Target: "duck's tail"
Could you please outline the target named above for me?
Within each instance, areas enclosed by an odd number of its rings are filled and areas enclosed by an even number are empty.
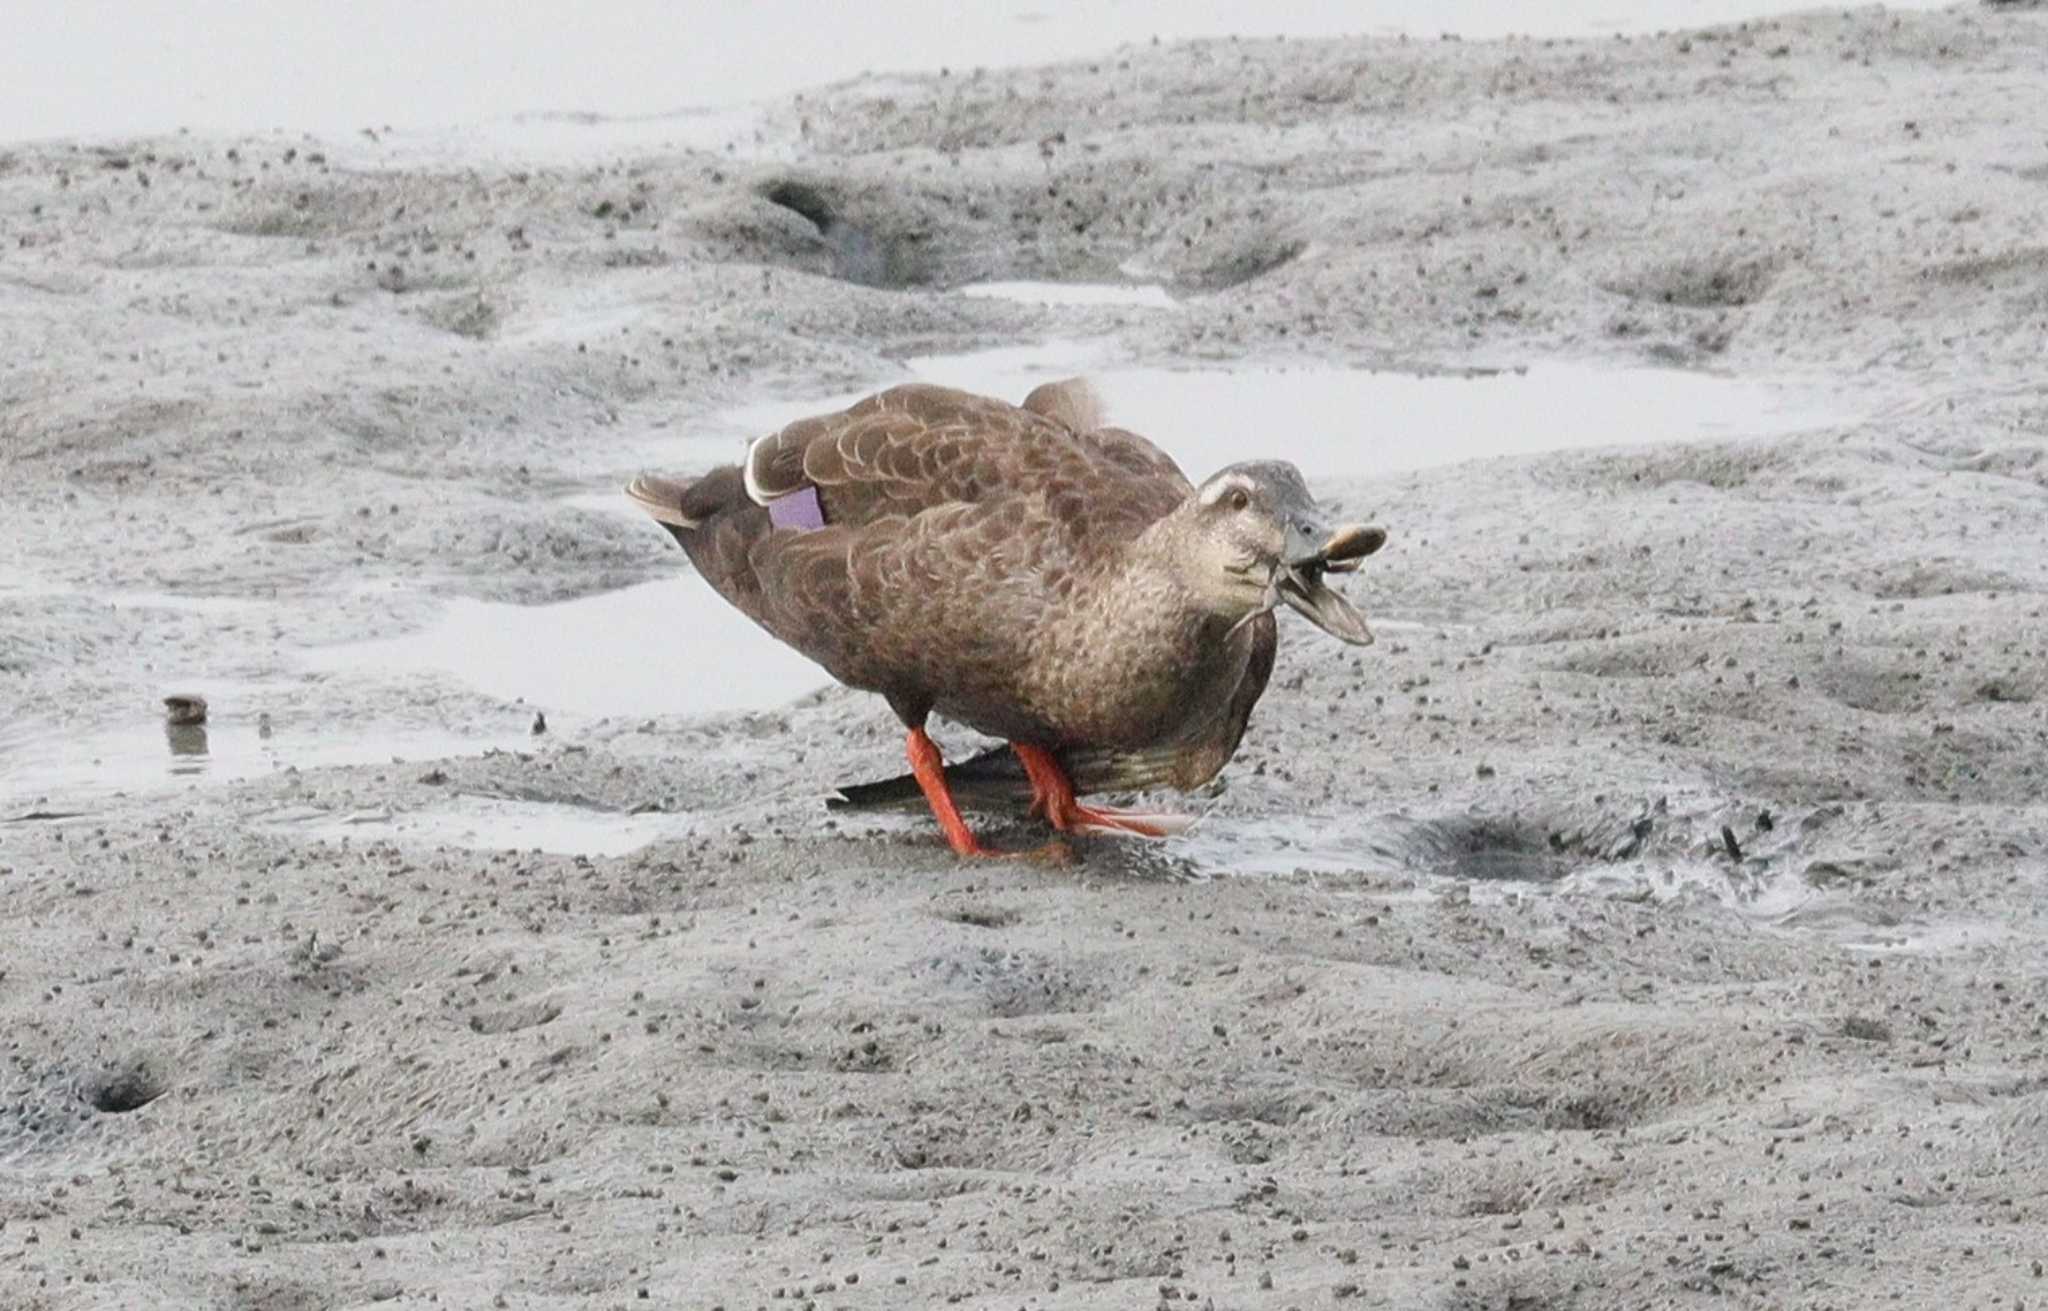
[[[626,494],[647,513],[679,538],[703,527],[723,512],[741,510],[752,505],[746,493],[741,472],[736,465],[716,469],[693,481],[685,482],[648,474],[636,476],[626,489]]]
[[[1180,751],[1165,747],[1139,751],[1069,750],[1054,753],[1073,783],[1076,796],[1149,790],[1155,788],[1181,786],[1185,766]],[[996,747],[945,767],[945,777],[957,803],[971,808],[988,809],[1028,804],[1033,790],[1021,762],[1008,747]],[[906,774],[885,780],[840,786],[827,799],[827,808],[863,810],[923,807],[924,795],[914,775]]]
[[[688,483],[643,473],[627,486],[626,494],[674,537],[705,581],[750,618],[774,631],[767,620],[761,583],[752,563],[752,546],[773,527],[769,512],[748,497],[740,467],[723,465]]]

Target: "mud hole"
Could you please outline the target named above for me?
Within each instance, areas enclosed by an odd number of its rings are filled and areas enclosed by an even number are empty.
[[[1610,283],[1608,288],[1620,295],[1684,309],[1706,310],[1742,307],[1762,299],[1776,280],[1785,255],[1765,259],[1705,256],[1666,266],[1644,270]]]
[[[880,222],[848,216],[845,204],[814,183],[785,179],[766,184],[760,194],[764,200],[811,225],[827,254],[831,275],[866,287],[901,288],[928,284],[937,276],[937,265],[930,251],[930,219],[920,222],[898,212]]]
[[[168,1088],[165,1078],[147,1063],[137,1062],[117,1067],[92,1080],[81,1091],[82,1097],[97,1111],[108,1114],[123,1114],[139,1110],[164,1095]]]

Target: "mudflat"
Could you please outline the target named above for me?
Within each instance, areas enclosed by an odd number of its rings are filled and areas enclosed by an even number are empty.
[[[0,1302],[9,1307],[1265,1307],[2012,1306],[2048,1299],[2048,711],[2048,13],[2000,5],[1913,16],[1860,9],[1623,41],[1207,41],[1028,71],[858,81],[762,108],[733,141],[592,123],[478,134],[160,139],[0,148]],[[463,676],[566,626],[555,606],[681,575],[681,554],[615,495],[637,468],[685,472],[735,448],[734,408],[881,386],[912,356],[1087,339],[1130,366],[1340,365],[1441,372],[1568,360],[1800,381],[1836,413],[1795,431],[1516,455],[1319,485],[1392,539],[1345,588],[1381,628],[1364,652],[1285,620],[1275,680],[1190,840],[1077,843],[1072,864],[956,863],[923,818],[827,815],[829,787],[900,770],[898,727],[879,700],[836,690],[741,706],[760,635],[708,619],[709,596],[644,621],[602,609],[590,686],[657,671],[631,706],[578,707]],[[1245,458],[1334,442],[1429,451],[1401,411],[1306,416],[1282,404],[1240,437]],[[436,673],[347,656],[466,608],[512,617]],[[962,283],[1034,279],[1157,283],[1171,303],[1028,305],[955,293]],[[164,696],[204,695],[207,725],[165,725]]]

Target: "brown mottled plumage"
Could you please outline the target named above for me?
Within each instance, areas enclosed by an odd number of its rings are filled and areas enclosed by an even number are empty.
[[[754,443],[744,466],[721,467],[688,485],[642,476],[628,492],[676,537],[707,582],[759,624],[849,685],[881,693],[910,729],[914,775],[958,851],[980,850],[954,817],[945,779],[970,784],[977,798],[1020,794],[1026,779],[981,757],[939,775],[922,725],[933,712],[1015,744],[1035,802],[1058,827],[1154,833],[1159,820],[1073,805],[1074,794],[1167,785],[1187,789],[1211,779],[1232,755],[1274,663],[1276,602],[1284,600],[1349,642],[1371,641],[1357,613],[1321,583],[1324,571],[1349,569],[1385,539],[1377,528],[1324,529],[1293,466],[1269,462],[1231,466],[1196,490],[1169,457],[1139,435],[1104,425],[1083,383],[1040,386],[1021,406],[932,385],[896,386],[837,414],[802,420]],[[777,527],[766,505],[814,494],[823,526]],[[897,782],[844,789],[843,801],[881,804],[915,794]]]

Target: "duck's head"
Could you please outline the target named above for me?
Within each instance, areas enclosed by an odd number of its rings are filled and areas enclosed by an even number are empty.
[[[1176,514],[1176,557],[1189,590],[1215,613],[1235,623],[1285,602],[1330,634],[1351,644],[1368,645],[1374,639],[1358,609],[1327,584],[1327,574],[1354,571],[1362,560],[1385,544],[1386,531],[1374,525],[1333,523],[1316,504],[1297,468],[1284,461],[1256,461],[1229,465],[1206,480]]]

